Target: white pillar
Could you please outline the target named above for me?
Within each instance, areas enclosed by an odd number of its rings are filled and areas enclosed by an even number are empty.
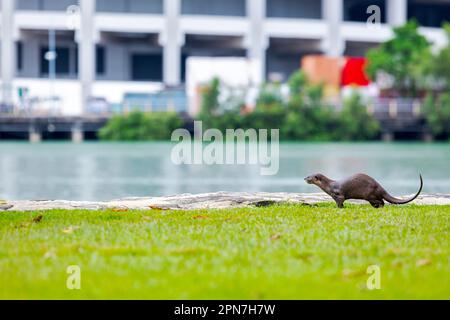
[[[387,3],[387,22],[392,26],[399,26],[405,24],[407,21],[407,0],[388,0]]]
[[[95,79],[95,72],[96,68],[95,64],[96,60],[95,55],[94,19],[95,9],[95,1],[89,0],[80,0],[80,27],[78,39],[79,49],[78,48],[79,56],[78,54],[79,66],[79,79],[81,83],[81,102],[82,114],[86,111],[87,102],[92,95],[92,84]]]
[[[12,86],[15,75],[16,65],[16,52],[14,34],[14,6],[15,0],[1,0],[1,79],[2,83],[1,94],[2,102],[6,104],[12,104],[13,100],[13,90]]]
[[[29,129],[29,142],[36,143],[41,142],[42,140],[42,133],[38,128],[36,124],[30,124]]]
[[[266,13],[266,0],[246,0],[247,14],[249,21],[249,29],[245,40],[247,49],[247,57],[252,60],[257,69],[254,76],[255,84],[259,84],[265,81],[266,65],[266,51],[268,47],[268,39],[265,33],[264,24]]]
[[[345,42],[342,36],[341,31],[341,27],[343,19],[343,0],[323,0],[322,9],[322,15],[326,22],[328,27],[327,29],[328,31],[323,43],[323,48],[326,54],[333,57],[337,57],[343,55],[345,48]]]
[[[181,0],[164,0],[165,25],[165,29],[160,36],[159,42],[162,47],[163,45],[163,81],[166,85],[173,86],[179,85],[181,82],[181,48],[184,43],[184,37],[181,33],[179,27],[179,19],[181,8]]]
[[[71,136],[72,142],[76,143],[80,143],[83,142],[84,138],[83,125],[81,122],[78,122],[74,123],[72,128],[71,131]]]

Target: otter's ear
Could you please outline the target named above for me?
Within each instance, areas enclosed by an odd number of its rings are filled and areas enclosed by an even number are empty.
[[[321,180],[319,175],[316,175],[314,176],[315,180],[321,181],[319,180]]]

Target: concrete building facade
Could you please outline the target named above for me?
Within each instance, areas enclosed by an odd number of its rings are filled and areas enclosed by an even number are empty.
[[[450,0],[208,0],[1,0],[0,33],[1,37],[0,68],[3,103],[10,103],[14,97],[14,88],[29,85],[49,77],[49,61],[48,52],[52,33],[56,51],[55,72],[57,80],[50,89],[41,84],[40,90],[71,90],[78,105],[84,105],[87,99],[107,93],[113,95],[131,88],[136,91],[166,86],[177,86],[185,82],[185,60],[191,56],[242,56],[260,61],[259,81],[271,78],[285,80],[291,72],[299,68],[301,57],[306,54],[321,53],[333,56],[348,55],[362,55],[368,49],[389,38],[392,34],[392,27],[403,24],[411,17],[416,17],[422,26],[421,32],[438,46],[446,45],[446,37],[439,24],[450,19]],[[366,21],[371,14],[368,9],[373,4],[381,9],[380,26],[369,28]],[[70,89],[63,84],[77,86]]]

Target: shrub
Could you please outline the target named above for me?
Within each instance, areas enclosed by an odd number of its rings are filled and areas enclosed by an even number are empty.
[[[337,138],[341,140],[368,140],[375,139],[380,133],[380,123],[368,113],[366,107],[363,103],[360,95],[355,93],[349,98],[344,101],[343,109],[339,114],[339,127],[336,132]]]
[[[219,106],[218,97],[220,93],[219,83],[215,78],[203,95],[202,110],[197,120],[203,120],[203,129],[212,128],[217,128],[225,134],[226,129],[280,129],[280,140],[314,140],[318,141],[341,140],[366,140],[376,138],[379,133],[379,124],[366,110],[358,94],[345,102],[342,112],[339,112],[324,102],[323,85],[310,85],[304,72],[298,71],[291,76],[288,83],[290,92],[289,99],[283,99],[279,85],[271,83],[263,85],[256,101],[255,109],[247,114],[241,114],[240,109],[241,105],[237,105],[234,109],[225,111]]]
[[[99,138],[103,140],[118,140],[134,141],[157,140],[170,140],[172,132],[176,129],[183,126],[183,121],[175,112],[158,112],[146,113],[139,111],[134,111],[128,114],[115,116],[109,120],[107,124],[99,131]]]
[[[290,91],[289,101],[287,103],[287,112],[285,116],[285,120],[281,132],[281,138],[288,140],[328,140],[333,139],[329,129],[333,125],[334,119],[334,114],[331,108],[323,102],[323,85],[310,85],[306,76],[302,71],[297,71],[291,76],[288,83]]]
[[[424,103],[424,110],[423,110],[427,124],[430,129],[432,133],[435,137],[443,136],[450,137],[450,93],[445,93],[437,97],[435,97],[431,94],[428,95]]]

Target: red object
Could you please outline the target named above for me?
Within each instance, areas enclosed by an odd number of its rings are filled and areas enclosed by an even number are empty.
[[[341,85],[344,86],[352,85],[361,86],[367,86],[371,83],[369,79],[365,72],[366,58],[347,58],[344,68],[342,70],[342,74]]]

